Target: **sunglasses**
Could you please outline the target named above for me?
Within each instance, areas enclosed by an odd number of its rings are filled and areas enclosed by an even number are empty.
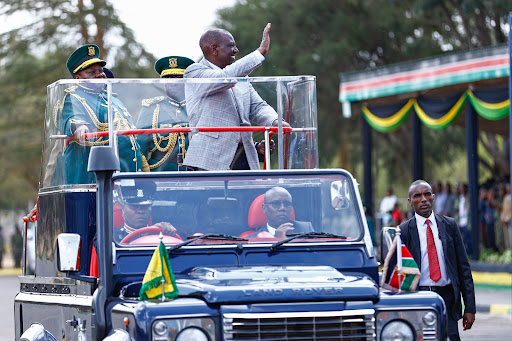
[[[290,201],[274,201],[270,202],[264,204],[266,205],[270,205],[272,208],[277,209],[281,208],[281,206],[284,206],[284,208],[291,208],[292,206],[292,202]]]

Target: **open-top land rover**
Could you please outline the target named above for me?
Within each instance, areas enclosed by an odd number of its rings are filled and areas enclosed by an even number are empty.
[[[342,169],[318,169],[315,77],[311,76],[292,77],[215,79],[139,79],[61,80],[48,86],[48,90],[38,211],[34,273],[20,276],[20,291],[15,300],[16,340],[169,340],[173,341],[272,340],[445,340],[445,306],[439,295],[429,292],[396,294],[379,288],[378,262],[367,225],[357,183],[350,173]],[[270,156],[267,149],[262,170],[119,172],[120,148],[127,147],[117,140],[128,135],[134,144],[146,135],[156,139],[173,139],[185,147],[179,136],[216,130],[186,126],[159,126],[146,129],[125,129],[114,103],[122,103],[132,122],[137,122],[144,106],[154,102],[165,101],[169,87],[186,89],[197,82],[204,84],[249,82],[261,97],[292,127],[240,127],[253,132],[256,141],[275,139],[276,151]],[[97,116],[101,110],[106,118],[89,129],[85,142],[77,140],[61,128],[67,96],[75,96],[77,86],[97,90],[103,102],[86,114]],[[162,241],[165,245],[178,295],[173,299],[163,298],[143,300],[140,292],[150,260]],[[95,174],[96,183],[70,183],[65,174],[81,167],[66,160],[66,153],[74,144],[88,149],[88,170]],[[266,231],[268,207],[285,213],[297,229],[280,238]],[[125,204],[138,204],[145,214],[145,226],[133,232],[127,228]],[[278,187],[289,193],[291,200],[265,202],[265,192]],[[160,221],[173,226],[174,232],[167,234]],[[310,226],[305,230],[298,229],[299,225]]]

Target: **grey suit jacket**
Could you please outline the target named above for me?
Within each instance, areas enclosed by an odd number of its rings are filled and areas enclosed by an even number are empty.
[[[460,319],[462,314],[461,295],[464,301],[465,307],[464,312],[476,313],[475,295],[474,286],[470,267],[458,225],[453,218],[435,214],[435,217],[439,232],[440,240],[442,242],[447,274],[451,281],[454,290],[455,300],[455,305],[451,307],[447,307],[448,312],[456,320]],[[402,242],[406,246],[421,270],[421,250],[419,236],[415,216],[399,226],[401,230],[401,236]],[[396,265],[396,257],[394,259]]]
[[[314,231],[313,227],[311,223],[312,222],[300,221],[290,220],[290,221],[293,225],[294,229],[289,233],[295,233],[312,232]],[[259,233],[264,232],[268,232],[267,226],[266,225],[264,226],[259,228],[252,234],[246,237],[247,238],[256,238]]]
[[[270,126],[278,116],[274,109],[261,98],[249,82],[232,82],[218,84],[204,83],[186,84],[186,99],[190,127],[227,127],[250,126],[252,122],[261,125]],[[241,136],[249,164],[251,169],[259,169],[259,163],[251,132],[245,133],[231,132],[227,133],[211,132],[190,133],[190,144],[183,164],[210,170],[228,170],[233,159]],[[206,78],[245,77],[261,65],[257,56],[259,52],[255,51],[221,70],[213,69],[205,59],[188,67],[185,72],[184,78]]]

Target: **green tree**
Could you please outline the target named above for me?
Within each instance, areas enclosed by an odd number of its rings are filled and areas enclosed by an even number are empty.
[[[154,56],[135,40],[133,31],[124,24],[116,13],[114,6],[109,0],[72,0],[68,1],[44,0],[0,0],[0,17],[17,16],[29,17],[34,19],[26,24],[0,34],[0,41],[6,42],[0,46],[0,60],[7,59],[16,59],[19,53],[24,54],[27,50],[39,56],[53,51],[61,57],[55,61],[57,70],[61,70],[69,54],[77,47],[83,44],[93,43],[99,46],[102,52],[102,57],[106,59],[119,76],[141,77],[146,75],[147,69],[151,69],[155,60]],[[67,75],[64,68],[61,74],[56,75],[63,77]]]
[[[512,1],[507,0],[407,0],[411,9],[411,17],[416,18],[421,17],[427,19],[426,22],[432,31],[436,33],[433,37],[446,50],[469,50],[480,47],[485,47],[507,42],[507,16],[512,6]]]
[[[41,147],[46,91],[46,86],[59,79],[70,77],[65,65],[68,57],[74,49],[83,44],[90,43],[98,44],[102,52],[101,57],[107,60],[109,66],[118,77],[153,77],[154,56],[148,52],[135,40],[133,32],[118,17],[111,2],[107,0],[76,0],[66,1],[44,0],[0,0],[0,20],[8,18],[24,18],[22,24],[6,32],[0,32],[0,132],[0,141],[2,148],[0,155],[0,193],[16,193],[12,196],[0,195],[0,206],[5,208],[24,207],[28,201],[36,197],[40,171]]]

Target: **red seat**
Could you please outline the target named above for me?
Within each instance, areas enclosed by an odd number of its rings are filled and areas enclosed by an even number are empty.
[[[117,202],[115,202],[113,206],[113,226],[116,228],[120,228],[124,226],[124,219],[122,213],[122,206]]]
[[[262,206],[264,202],[264,193],[254,199],[249,209],[248,216],[248,226],[253,229],[263,226],[267,223],[266,215],[263,213]]]
[[[266,225],[267,223],[267,216],[263,213],[262,206],[264,202],[264,194],[261,194],[254,199],[249,209],[248,216],[248,226],[252,229],[256,229]],[[253,230],[248,230],[239,235],[244,238],[255,232]],[[292,206],[291,219],[295,218],[294,210]]]

